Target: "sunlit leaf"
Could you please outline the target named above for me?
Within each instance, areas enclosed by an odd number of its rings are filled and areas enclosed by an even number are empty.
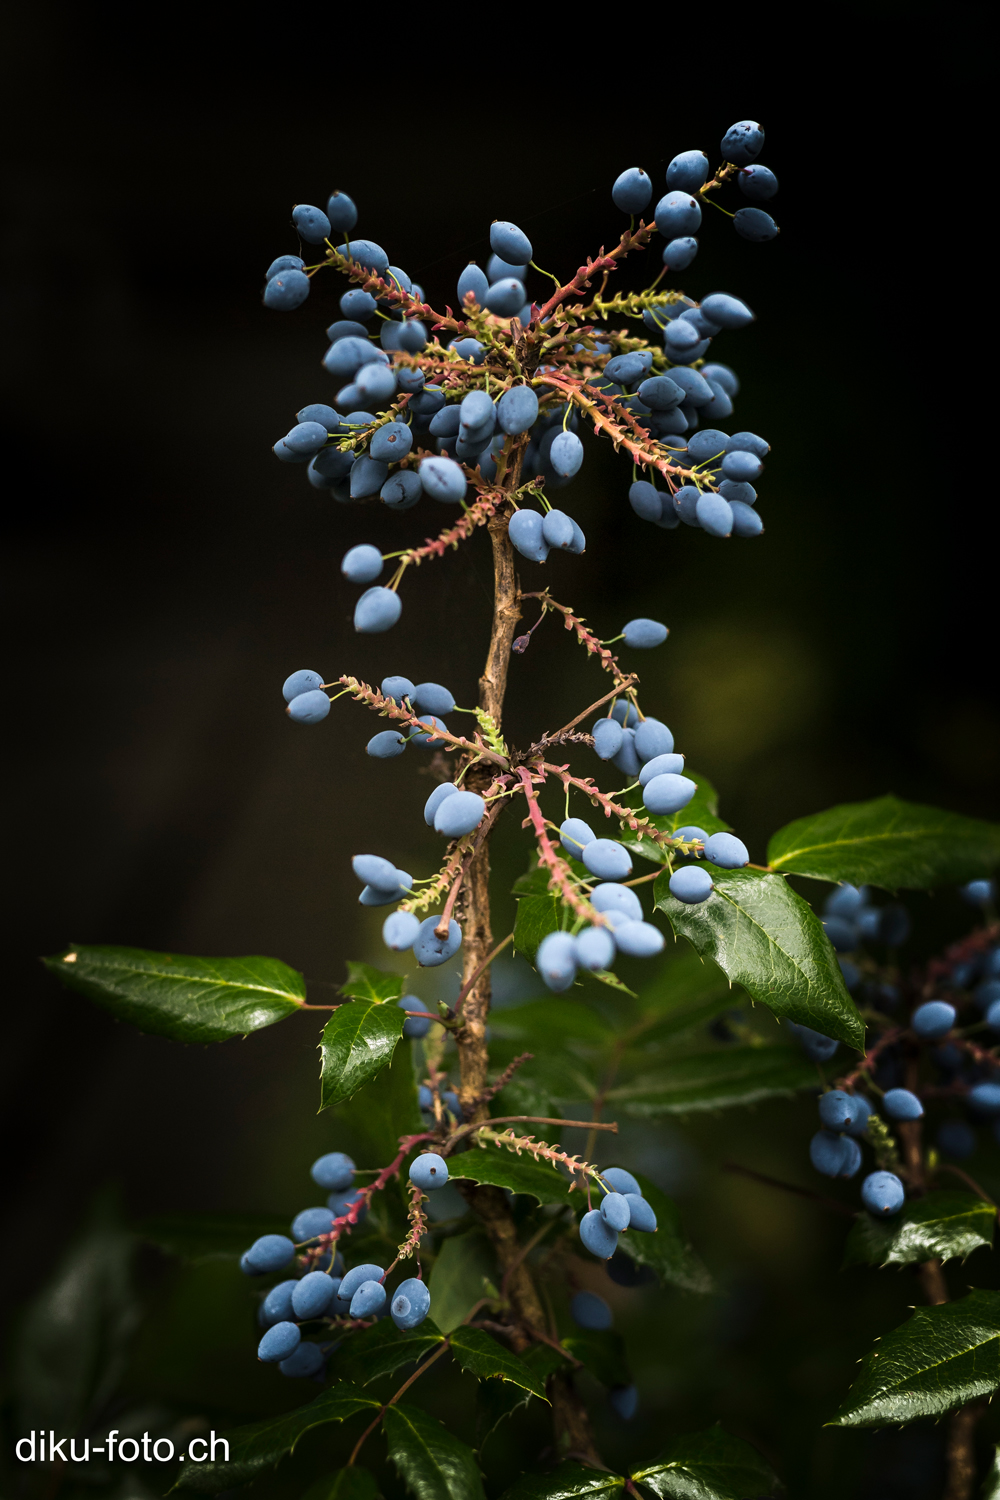
[[[889,1219],[877,1219],[868,1213],[859,1215],[850,1232],[845,1248],[844,1264],[905,1265],[935,1259],[964,1259],[978,1247],[991,1245],[996,1217],[995,1208],[971,1193],[956,1191],[938,1191],[906,1203],[900,1213]]]

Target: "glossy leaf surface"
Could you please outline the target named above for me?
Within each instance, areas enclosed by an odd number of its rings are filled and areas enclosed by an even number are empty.
[[[329,1373],[334,1377],[362,1386],[383,1375],[390,1374],[408,1364],[420,1361],[443,1341],[443,1334],[429,1317],[416,1328],[405,1332],[397,1329],[390,1319],[385,1318],[368,1328],[355,1332],[345,1339],[329,1361]]]
[[[512,1383],[544,1400],[546,1396],[544,1383],[521,1358],[502,1345],[485,1330],[459,1326],[454,1329],[450,1337],[451,1350],[459,1365],[478,1379],[498,1378]]]
[[[501,1147],[490,1146],[483,1150],[474,1150],[452,1158],[449,1163],[451,1176],[465,1178],[533,1196],[539,1203],[565,1203],[571,1201],[569,1193],[570,1181],[556,1167],[522,1154],[518,1156]],[[525,1131],[530,1131],[532,1126],[524,1126]]]
[[[996,1216],[993,1207],[972,1193],[956,1191],[939,1191],[905,1204],[901,1212],[889,1219],[880,1220],[867,1213],[859,1215],[850,1232],[845,1248],[844,1265],[869,1264],[878,1266],[903,1265],[934,1259],[964,1259],[977,1247],[991,1245]]]
[[[618,1111],[641,1119],[752,1104],[766,1098],[790,1094],[816,1084],[816,1069],[797,1048],[787,1045],[765,1042],[761,1044],[714,1044],[664,1063],[656,1070],[608,1091],[608,1102]]]
[[[350,1099],[361,1086],[373,1079],[390,1060],[401,1035],[406,1016],[398,1006],[377,1001],[356,999],[338,1007],[324,1027],[321,1042],[321,1110]]]
[[[238,958],[202,958],[121,947],[75,945],[43,962],[63,982],[142,1031],[185,1042],[202,1043],[220,1041],[265,1027],[297,1011],[306,997],[304,977],[277,959],[257,956]]]
[[[340,992],[344,997],[372,1001],[377,1003],[396,1002],[404,993],[404,981],[402,976],[382,971],[364,963],[353,961],[347,961],[348,981],[340,987]]]
[[[844,984],[836,956],[816,914],[781,876],[745,869],[724,872],[708,864],[715,885],[710,897],[698,905],[686,906],[671,895],[665,870],[653,885],[657,908],[665,913],[676,934],[687,937],[700,955],[712,958],[734,983],[741,984],[751,997],[767,1005],[774,1012],[862,1050],[864,1041],[864,1023]]]
[[[892,891],[901,888],[933,888],[991,874],[1000,864],[1000,825],[901,800],[890,795],[867,802],[841,805],[788,824],[773,836],[768,847],[768,861],[775,869],[831,881],[874,884]]]
[[[614,1473],[597,1469],[572,1461],[565,1461],[549,1472],[526,1474],[505,1492],[500,1500],[578,1500],[582,1497],[613,1497],[624,1488],[624,1478]]]
[[[632,1471],[633,1480],[654,1493],[662,1500],[747,1500],[774,1493],[778,1483],[776,1475],[751,1445],[716,1426],[705,1431],[682,1436],[672,1440],[652,1465]]]
[[[474,1453],[441,1423],[417,1407],[404,1403],[387,1407],[384,1420],[389,1456],[415,1500],[483,1500],[482,1482]]]

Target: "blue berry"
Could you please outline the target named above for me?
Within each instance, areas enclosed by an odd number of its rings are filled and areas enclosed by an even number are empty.
[[[486,806],[482,797],[475,793],[466,791],[457,791],[454,795],[442,801],[435,814],[434,825],[436,831],[451,839],[459,838],[469,833],[479,825],[486,811]]]
[[[352,858],[352,868],[355,875],[361,882],[382,891],[393,892],[399,888],[399,872],[391,862],[379,856],[361,854]]]
[[[286,703],[303,694],[321,689],[323,685],[323,677],[318,673],[308,669],[300,669],[287,677],[283,685],[282,692]]]
[[[452,1114],[457,1121],[462,1121],[464,1116],[460,1101],[457,1094],[453,1091],[446,1091],[441,1094],[442,1103],[446,1109]]]
[[[380,498],[390,509],[399,511],[409,509],[418,502],[424,492],[418,475],[412,470],[401,470],[389,477],[380,490]]]
[[[664,774],[652,778],[643,789],[643,802],[648,811],[657,817],[681,811],[692,800],[697,790],[697,784],[686,777],[675,774]]]
[[[597,838],[584,847],[581,858],[588,870],[601,880],[618,881],[632,872],[632,859],[623,845],[614,840],[603,838]]]
[[[589,1291],[578,1291],[571,1300],[570,1307],[571,1315],[576,1325],[586,1330],[601,1331],[611,1328],[613,1319],[611,1308],[603,1298]]]
[[[657,204],[654,216],[657,230],[669,241],[677,237],[696,234],[701,225],[702,211],[699,202],[687,192],[674,190],[667,193]]]
[[[590,904],[599,912],[619,911],[630,920],[641,920],[643,915],[641,903],[633,890],[616,882],[608,882],[594,887],[590,897]],[[618,1191],[633,1191],[631,1187],[627,1189],[619,1187]]]
[[[764,142],[764,131],[758,123],[750,120],[745,120],[736,123],[729,128],[722,139],[720,147],[724,160],[739,166],[745,166],[751,164],[759,154]]]
[[[465,338],[453,340],[449,346],[460,357],[475,365],[483,364],[485,357],[485,347],[481,342],[471,336]]]
[[[647,206],[652,195],[652,184],[650,178],[642,168],[635,167],[622,172],[616,179],[612,188],[612,198],[615,205],[622,211],[631,215],[641,213]]]
[[[297,1245],[329,1232],[334,1218],[328,1208],[313,1207],[302,1210],[294,1219],[291,1226],[291,1235]]]
[[[300,257],[292,255],[281,255],[272,262],[265,275],[265,281],[269,281],[278,273],[293,270],[304,270],[305,263]]]
[[[308,1273],[296,1284],[291,1297],[292,1307],[296,1318],[303,1321],[323,1316],[327,1312],[337,1289],[333,1280],[327,1273],[320,1271],[313,1271]]]
[[[978,1114],[991,1117],[1000,1115],[1000,1083],[983,1082],[972,1087],[967,1096],[967,1101],[971,1108]]]
[[[657,754],[644,763],[639,773],[639,780],[642,787],[658,775],[667,774],[682,774],[684,769],[685,757],[679,754],[665,752]],[[638,740],[638,732],[636,738]]]
[[[924,1113],[923,1107],[918,1097],[906,1088],[892,1088],[885,1093],[882,1104],[888,1118],[894,1121],[906,1121],[920,1119]]]
[[[968,904],[976,906],[987,906],[995,900],[996,892],[995,880],[987,879],[974,879],[959,888],[959,894]]]
[[[977,1142],[975,1130],[966,1122],[961,1120],[952,1120],[942,1123],[937,1132],[936,1141],[939,1148],[943,1153],[960,1160],[968,1157],[974,1152]]]
[[[258,1359],[264,1362],[278,1363],[288,1358],[296,1349],[300,1341],[300,1331],[295,1323],[286,1321],[275,1324],[265,1333],[258,1346]]]
[[[634,1385],[614,1387],[609,1391],[608,1400],[613,1411],[622,1421],[631,1421],[635,1416],[638,1409],[638,1391]]]
[[[408,454],[412,446],[413,438],[411,429],[402,422],[392,422],[380,427],[372,439],[369,451],[374,460],[387,463],[398,462]]]
[[[627,921],[614,925],[614,941],[619,951],[627,956],[644,958],[654,956],[663,950],[665,938],[658,928],[644,921]]]
[[[612,703],[611,716],[624,728],[630,726],[634,730],[639,721],[639,713],[636,705],[626,698],[618,698]]]
[[[731,833],[719,832],[712,835],[706,843],[704,852],[707,859],[721,868],[728,869],[741,868],[749,863],[749,855],[745,845]]]
[[[441,719],[433,715],[425,715],[417,721],[423,728],[419,731],[412,732],[410,737],[413,743],[423,748],[434,749],[439,748],[447,742],[432,731],[446,729],[446,726]]]
[[[630,1229],[638,1232],[651,1233],[657,1231],[657,1219],[653,1209],[640,1194],[630,1193],[625,1195],[630,1211]]]
[[[278,1322],[293,1320],[292,1294],[299,1284],[298,1280],[286,1280],[279,1283],[269,1291],[261,1306],[260,1319],[265,1327],[270,1326]]]
[[[584,1214],[580,1222],[579,1231],[581,1240],[586,1249],[599,1258],[607,1260],[614,1254],[618,1244],[618,1234],[605,1220],[599,1210],[594,1209]]]
[[[360,544],[350,549],[342,560],[341,569],[342,573],[350,582],[360,584],[369,583],[381,573],[383,565],[382,555],[377,548],[369,544]]]
[[[355,380],[355,388],[360,394],[361,399],[377,407],[391,399],[396,390],[396,379],[394,370],[377,362],[365,364],[359,371]]]
[[[576,978],[577,958],[575,939],[566,932],[551,932],[543,939],[538,948],[535,959],[535,965],[547,987],[556,993],[560,993],[570,988]]]
[[[868,1121],[875,1112],[873,1107],[866,1097],[854,1094],[851,1098],[853,1113],[853,1118],[847,1129],[847,1133],[853,1136],[864,1136],[867,1132]]]
[[[627,1195],[631,1194],[641,1196],[641,1188],[635,1177],[624,1169],[616,1167],[601,1169],[601,1177],[606,1186],[612,1191]]]
[[[443,503],[458,504],[464,500],[467,486],[466,478],[460,466],[448,457],[429,457],[421,460],[419,474],[421,483],[425,491],[430,497]]]
[[[615,959],[616,942],[608,928],[603,926],[586,926],[575,937],[575,955],[579,966],[591,972],[607,971]]]
[[[362,348],[369,351],[369,357],[377,357],[377,351],[369,344],[367,331],[364,324],[352,319],[341,319],[333,322],[326,328],[326,336],[330,341],[331,345],[347,337],[351,337],[359,341]]]
[[[732,535],[744,538],[757,536],[763,533],[764,527],[760,516],[750,505],[736,500],[730,500],[729,503],[732,516]]]
[[[396,593],[385,587],[372,587],[365,591],[357,602],[354,613],[354,629],[360,633],[378,633],[386,631],[398,621],[402,608],[401,601]]]
[[[707,381],[696,371],[680,366],[676,366],[670,370],[669,376],[657,377],[659,379],[668,380],[681,390],[686,413],[688,406],[695,408],[705,405],[713,400],[713,391]]]
[[[448,1180],[449,1175],[447,1163],[439,1154],[426,1152],[416,1156],[409,1169],[409,1178],[421,1191],[429,1192],[444,1186]]]
[[[263,1274],[280,1270],[287,1264],[294,1254],[295,1247],[292,1241],[283,1235],[270,1234],[258,1238],[242,1258],[241,1264],[249,1274]]]
[[[890,1217],[899,1212],[905,1200],[905,1192],[902,1182],[895,1174],[885,1171],[878,1171],[868,1175],[864,1180],[861,1191],[862,1202],[867,1210],[878,1217]]]
[[[847,1136],[820,1129],[811,1139],[809,1151],[811,1163],[816,1170],[830,1177],[849,1177],[854,1175],[861,1160],[860,1150],[854,1140]]]
[[[636,777],[639,773],[641,764],[635,748],[635,730],[626,726],[623,730],[622,746],[613,758],[613,763],[622,773],[630,778]]]
[[[549,462],[555,473],[565,478],[573,477],[580,469],[584,456],[583,444],[576,434],[567,430],[559,433],[552,443],[549,450]]]
[[[347,257],[376,275],[381,277],[388,268],[388,257],[385,251],[375,243],[365,239],[349,241],[344,252]]]
[[[428,1032],[432,1024],[431,1020],[425,1016],[408,1016],[404,1023],[403,1030],[404,1039],[422,1039]],[[399,1008],[406,1010],[422,1010],[426,1008],[423,1003],[414,995],[405,995],[397,1003]],[[411,913],[396,913],[395,916],[403,916],[412,917],[415,931],[419,926],[419,920]],[[412,943],[407,943],[405,947],[411,947]]]
[[[669,189],[678,190],[689,193],[696,193],[704,184],[709,174],[709,163],[707,157],[699,150],[690,150],[679,154],[672,159],[666,170],[666,184]]]
[[[681,354],[686,354],[701,342],[702,336],[689,320],[679,319],[669,324],[665,332],[664,343],[665,353],[670,360]]]
[[[660,622],[644,617],[639,617],[626,623],[622,632],[626,645],[633,649],[650,649],[663,643],[668,635],[668,628]]]
[[[401,754],[405,751],[407,740],[396,730],[387,730],[378,733],[369,740],[366,746],[366,753],[374,758],[393,758]]]
[[[911,1018],[911,1025],[916,1035],[925,1040],[936,1040],[946,1035],[954,1025],[956,1017],[956,1009],[945,1001],[931,1001],[918,1006]]]
[[[452,404],[444,407],[435,414],[430,421],[429,428],[431,435],[436,437],[453,436],[457,435],[461,422],[461,411],[458,405]]]
[[[310,289],[310,280],[302,271],[294,269],[280,271],[267,281],[262,300],[265,306],[273,310],[289,311],[298,308],[308,297]]]
[[[425,1283],[421,1280],[410,1278],[400,1284],[393,1295],[390,1306],[390,1315],[395,1326],[402,1331],[409,1331],[422,1323],[429,1313],[431,1304],[430,1294]]]
[[[497,403],[497,414],[500,427],[508,435],[518,435],[528,431],[538,419],[538,398],[529,385],[517,385],[504,392]]]
[[[622,727],[612,718],[602,718],[595,723],[592,730],[595,751],[601,760],[612,760],[620,751],[623,741],[623,734]]]
[[[986,1020],[991,1029],[996,1031],[1000,1031],[1000,999],[996,999],[988,1008],[986,1012]]]
[[[462,940],[462,931],[459,925],[454,919],[450,920],[447,938],[437,937],[435,930],[440,919],[436,915],[425,919],[420,926],[420,932],[412,948],[419,964],[425,967],[440,966],[449,960],[460,948]]]
[[[753,164],[739,173],[737,179],[740,188],[745,197],[757,202],[768,201],[778,192],[778,181],[773,172],[759,164]]]
[[[289,1357],[279,1362],[279,1372],[287,1378],[309,1378],[318,1375],[326,1361],[323,1351],[317,1344],[309,1342],[301,1342]]]
[[[556,509],[552,509],[545,514],[542,524],[542,535],[544,540],[549,547],[566,548],[570,546],[573,540],[573,528],[572,519],[563,511]]]
[[[319,209],[311,205],[299,204],[292,210],[292,221],[302,239],[311,244],[322,244],[331,235],[331,226],[329,218]]]
[[[511,517],[508,526],[508,532],[511,541],[518,552],[529,560],[537,562],[544,562],[548,554],[549,548],[543,536],[543,517],[537,512],[522,507]]]
[[[475,262],[470,262],[459,276],[457,287],[459,303],[464,306],[466,296],[471,292],[477,305],[481,308],[485,306],[486,297],[489,287],[489,283],[485,274]]]
[[[355,1293],[361,1286],[370,1281],[381,1282],[385,1274],[382,1267],[371,1263],[366,1263],[351,1268],[344,1276],[338,1289],[337,1295],[338,1301],[345,1304],[349,1307]]]
[[[325,692],[314,690],[299,694],[288,703],[286,713],[294,722],[306,724],[320,723],[329,714],[331,701]]]
[[[843,1090],[835,1089],[822,1094],[818,1102],[820,1120],[826,1130],[837,1132],[848,1130],[854,1119],[853,1097]]]
[[[712,890],[712,878],[708,871],[697,865],[679,867],[670,877],[669,888],[672,895],[677,899],[688,905],[699,904],[708,898]]]
[[[751,482],[759,476],[763,467],[761,460],[754,454],[744,451],[735,451],[726,454],[722,461],[721,470],[724,478],[742,482]]]
[[[600,1206],[600,1213],[606,1224],[615,1231],[620,1232],[628,1228],[630,1220],[629,1204],[625,1196],[616,1192],[612,1192],[605,1195]]]
[[[578,860],[581,856],[583,847],[595,839],[595,834],[588,824],[583,820],[576,818],[567,818],[560,827],[560,841],[564,849]]]
[[[640,401],[654,412],[667,411],[674,409],[684,400],[686,392],[680,382],[667,375],[658,375],[646,379],[639,385],[637,393]],[[711,394],[709,390],[706,399],[710,399]]]
[[[333,229],[340,231],[349,230],[353,228],[357,221],[358,216],[356,207],[352,199],[346,194],[336,189],[330,196],[327,205],[327,216]]]
[[[823,910],[825,915],[834,915],[851,921],[857,916],[867,900],[867,887],[859,888],[847,883],[837,887],[824,901]]]
[[[371,318],[377,307],[376,299],[369,293],[360,289],[351,289],[344,293],[339,300],[339,307],[345,319],[356,321],[365,321]]]
[[[695,840],[699,841],[704,845],[707,841],[708,836],[706,832],[695,825],[688,825],[678,828],[675,832],[674,837],[685,842],[690,842]]]
[[[509,222],[496,220],[492,224],[490,230],[490,245],[494,254],[501,257],[509,264],[517,266],[527,266],[534,257],[531,242],[517,226]]]
[[[485,306],[489,312],[501,317],[513,317],[520,311],[524,301],[524,290],[521,281],[515,277],[507,277],[491,284],[487,293]]]
[[[383,941],[390,950],[402,952],[411,948],[419,932],[420,920],[410,911],[396,911],[388,916],[383,924],[382,933]]]
[[[446,782],[438,785],[430,794],[425,803],[424,810],[424,820],[428,827],[434,827],[434,820],[438,809],[443,801],[457,792],[458,788],[452,783]]]
[[[828,1061],[835,1053],[839,1044],[836,1039],[827,1037],[806,1026],[786,1020],[786,1025],[799,1042],[806,1054],[813,1060],[823,1062]]]
[[[311,1167],[310,1174],[314,1182],[327,1191],[343,1191],[352,1186],[355,1172],[355,1162],[343,1152],[332,1152],[318,1158]]]
[[[646,717],[635,727],[635,750],[640,760],[647,763],[661,756],[670,754],[674,748],[674,737],[668,727],[661,722],[651,717]],[[651,625],[657,622],[642,622],[634,621],[632,625],[644,624]]]
[[[698,252],[699,245],[697,239],[691,236],[682,236],[670,240],[664,249],[662,258],[665,265],[671,270],[677,271],[685,269],[692,263]]]
[[[442,716],[450,713],[454,710],[456,701],[452,693],[446,688],[439,684],[431,682],[424,682],[415,686],[410,695],[413,703],[420,711]]]
[[[723,293],[713,293],[701,300],[700,308],[702,313],[720,328],[733,330],[748,326],[755,320],[755,316],[746,304],[731,295]],[[736,394],[735,389],[730,394]]]
[[[386,1292],[384,1287],[379,1281],[371,1280],[363,1283],[353,1295],[350,1305],[350,1314],[352,1318],[364,1318],[376,1315],[384,1305],[386,1300]]]
[[[740,388],[739,379],[731,368],[719,363],[709,363],[702,366],[702,374],[705,380],[721,387],[732,399],[738,395]]]
[[[504,260],[498,255],[493,253],[488,263],[486,274],[491,285],[501,280],[510,278],[519,279],[523,284],[527,274],[527,264],[515,264]]]
[[[762,210],[754,208],[741,208],[734,217],[733,224],[738,234],[746,240],[756,243],[768,242],[778,236],[779,229],[772,217]]]
[[[363,1201],[360,1189],[351,1189],[346,1191],[330,1193],[327,1200],[327,1206],[337,1219],[345,1217],[356,1203]],[[363,1206],[356,1220],[358,1224],[362,1223],[367,1216],[367,1206]]]

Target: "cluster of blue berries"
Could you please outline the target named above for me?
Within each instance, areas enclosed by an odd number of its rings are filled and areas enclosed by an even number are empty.
[[[448,961],[461,947],[462,931],[455,919],[449,919],[447,936],[438,935],[439,916],[430,916],[421,921],[413,912],[398,910],[388,917],[383,925],[383,939],[390,949],[400,952],[412,949],[419,964],[424,967],[436,967]],[[415,894],[410,876],[392,865],[390,861],[375,855],[358,855],[352,859],[352,868],[363,886],[359,901],[365,906],[381,906],[395,903]]]
[[[656,1214],[644,1197],[638,1181],[623,1168],[608,1168],[601,1171],[600,1178],[604,1194],[599,1208],[590,1210],[582,1216],[579,1226],[580,1238],[586,1249],[599,1258],[609,1260],[618,1248],[619,1235],[628,1230],[652,1234],[657,1228]]]
[[[297,1274],[274,1285],[261,1301],[257,1319],[265,1331],[258,1345],[258,1359],[277,1364],[281,1373],[289,1377],[320,1377],[327,1358],[336,1345],[302,1338],[302,1326],[324,1322],[337,1328],[352,1320],[389,1316],[400,1330],[413,1329],[428,1316],[431,1295],[421,1278],[407,1278],[389,1296],[384,1285],[388,1273],[380,1266],[366,1263],[345,1270],[342,1256],[325,1247],[322,1239],[361,1196],[352,1188],[356,1164],[342,1152],[330,1152],[315,1161],[310,1171],[315,1184],[328,1191],[327,1206],[303,1209],[292,1222],[290,1236],[271,1234],[260,1237],[241,1258],[241,1269],[250,1276],[272,1274],[294,1268]],[[424,1193],[442,1187],[448,1180],[448,1168],[441,1156],[425,1152],[412,1161],[408,1178]]]

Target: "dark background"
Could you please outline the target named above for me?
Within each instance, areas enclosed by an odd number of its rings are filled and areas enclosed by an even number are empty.
[[[120,1183],[129,1212],[295,1210],[307,1154],[328,1139],[315,1114],[315,1024],[305,1018],[211,1050],[185,1049],[132,1032],[49,980],[36,959],[73,939],[201,953],[273,952],[320,982],[340,979],[346,957],[379,958],[378,921],[358,909],[349,856],[366,847],[429,874],[437,845],[421,821],[416,751],[388,765],[364,757],[371,719],[341,702],[319,729],[296,729],[281,714],[280,682],[293,667],[442,680],[472,703],[490,609],[486,540],[406,577],[402,623],[388,636],[356,638],[338,559],[355,541],[410,546],[447,519],[427,502],[403,516],[338,506],[269,454],[301,405],[333,395],[319,362],[342,284],[323,275],[297,315],[270,314],[259,304],[263,271],[275,254],[298,250],[289,208],[343,187],[360,204],[359,226],[443,304],[468,258],[486,259],[489,220],[510,217],[530,233],[538,262],[564,276],[623,227],[608,190],[621,169],[640,161],[658,182],[675,151],[715,145],[730,121],[752,115],[768,130],[763,159],[780,177],[777,243],[748,246],[711,210],[685,291],[729,290],[749,301],[759,321],[712,348],[744,381],[735,420],[773,444],[758,503],[768,531],[755,543],[647,528],[627,507],[628,464],[593,445],[565,502],[587,531],[588,551],[521,574],[586,612],[602,636],[647,612],[671,624],[669,645],[641,661],[644,706],[672,724],[681,750],[721,788],[722,810],[759,859],[774,828],[818,807],[890,791],[974,814],[997,817],[993,510],[980,334],[985,243],[974,7],[957,7],[954,40],[898,8],[845,11],[830,30],[790,35],[763,22],[748,43],[688,16],[682,39],[616,41],[609,28],[591,44],[504,39],[495,77],[474,16],[443,13],[407,45],[272,15],[254,45],[185,25],[133,49],[67,12],[9,23],[3,297],[7,544],[9,892],[3,1065],[5,1206],[12,1226],[45,1226],[29,1265],[0,1282],[7,1313],[40,1282],[101,1184]],[[697,1241],[716,1273],[766,1312],[702,1399],[659,1388],[654,1355],[643,1378],[668,1427],[725,1419],[766,1446],[799,1493],[819,1495],[832,1462],[871,1464],[862,1440],[819,1432],[867,1342],[858,1281],[835,1283],[841,1229],[717,1175],[735,1131],[745,1159],[801,1181],[810,1110],[781,1104],[677,1133],[693,1166],[677,1189]],[[549,624],[512,668],[507,729],[516,741],[565,720],[603,690],[581,654]],[[890,1328],[914,1294],[900,1277],[870,1291],[870,1319]],[[959,910],[947,897],[920,907],[924,938],[948,935]],[[498,848],[498,892],[525,865],[526,849],[509,830]],[[615,284],[640,289],[659,259],[655,248]],[[240,1416],[254,1401],[218,1390],[219,1409]]]

